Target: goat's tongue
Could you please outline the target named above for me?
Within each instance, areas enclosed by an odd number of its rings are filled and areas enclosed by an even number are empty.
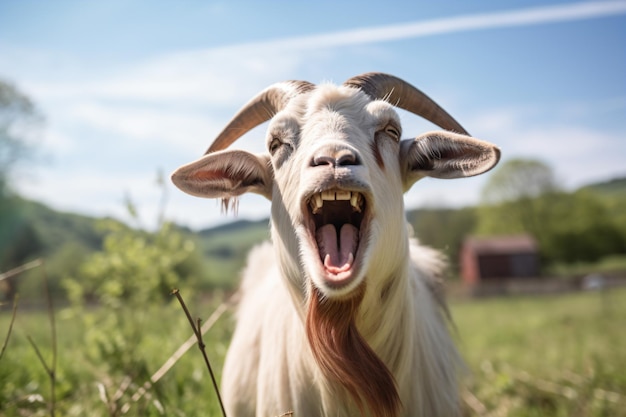
[[[326,224],[318,229],[316,233],[316,237],[321,258],[324,262],[325,268],[330,272],[336,274],[347,270],[351,267],[357,247],[358,241],[358,229],[354,226],[350,224],[345,224],[341,227],[338,240],[338,238],[335,226],[331,224]]]

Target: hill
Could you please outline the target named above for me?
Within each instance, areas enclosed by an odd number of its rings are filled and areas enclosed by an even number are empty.
[[[21,199],[20,204],[21,216],[32,226],[44,249],[44,254],[50,252],[59,247],[71,242],[78,243],[87,249],[95,250],[100,248],[105,234],[102,224],[105,221],[115,221],[109,218],[105,219],[99,219],[84,215],[58,211],[38,202]]]
[[[236,256],[244,256],[252,246],[260,242],[269,238],[269,218],[256,221],[244,220],[238,220],[211,228],[200,230],[197,235],[205,255],[229,258]]]
[[[600,194],[611,196],[626,196],[626,176],[621,178],[617,178],[607,181],[595,183],[590,184],[581,188],[581,190],[594,192]]]

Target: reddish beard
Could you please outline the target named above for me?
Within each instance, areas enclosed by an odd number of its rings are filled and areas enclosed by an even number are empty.
[[[393,417],[397,415],[401,405],[394,378],[385,364],[370,347],[357,330],[355,322],[359,306],[364,296],[364,285],[362,285],[350,299],[334,300],[326,298],[315,288],[311,289],[306,320],[306,332],[314,358],[326,377],[344,387],[359,409],[362,415],[365,415],[365,403],[374,417]]]

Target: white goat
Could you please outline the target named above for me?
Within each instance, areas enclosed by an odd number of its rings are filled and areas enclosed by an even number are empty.
[[[476,175],[493,168],[501,154],[494,145],[469,137],[463,128],[431,99],[406,82],[386,74],[370,73],[348,79],[342,86],[310,84],[299,80],[275,84],[254,97],[230,122],[201,159],[177,169],[171,179],[182,190],[197,197],[222,198],[225,204],[245,192],[256,192],[271,200],[271,241],[251,251],[243,280],[237,325],[223,371],[222,392],[229,416],[275,416],[292,409],[296,417],[329,416],[398,416],[451,417],[459,414],[458,382],[459,358],[447,328],[446,310],[438,284],[443,265],[438,252],[421,246],[413,239],[404,219],[403,195],[420,177],[455,178]],[[448,130],[428,133],[413,139],[401,140],[401,124],[393,105],[415,113]],[[255,155],[241,150],[223,150],[246,132],[271,118],[266,137],[267,153]]]

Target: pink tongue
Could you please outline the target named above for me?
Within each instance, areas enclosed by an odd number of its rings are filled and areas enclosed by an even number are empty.
[[[344,224],[341,228],[338,242],[335,225],[327,224],[317,230],[316,236],[319,252],[322,259],[327,270],[334,273],[342,272],[349,269],[353,261],[353,258],[357,248],[358,238],[358,229],[354,226],[350,224]]]

